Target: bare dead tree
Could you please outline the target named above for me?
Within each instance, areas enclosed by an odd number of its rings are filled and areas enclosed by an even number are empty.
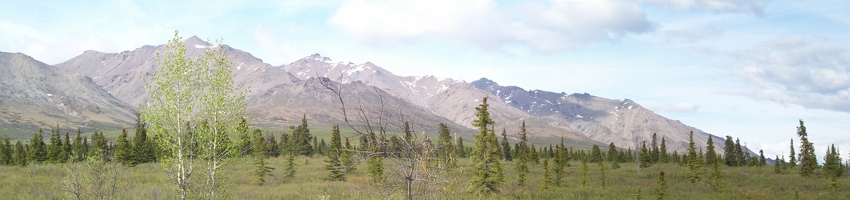
[[[395,105],[388,105],[384,96],[378,88],[363,91],[351,77],[341,77],[334,81],[316,74],[322,86],[333,94],[339,104],[339,108],[342,113],[343,120],[348,127],[354,131],[355,136],[366,137],[368,141],[375,148],[359,149],[347,149],[360,156],[351,166],[345,166],[346,170],[373,157],[379,156],[388,159],[392,165],[386,170],[387,180],[379,188],[381,195],[389,195],[401,190],[407,200],[415,197],[432,198],[439,198],[438,185],[442,183],[450,183],[449,179],[443,178],[440,173],[431,163],[435,152],[430,140],[408,127],[406,131],[411,135],[400,140],[394,139],[387,140],[388,131],[405,129],[404,123],[416,122],[416,116],[407,116],[403,113],[401,102]],[[373,92],[377,99],[376,105],[370,106],[364,99],[364,92]],[[349,94],[353,95],[352,99],[346,98]],[[343,80],[347,80],[349,84],[345,84]]]

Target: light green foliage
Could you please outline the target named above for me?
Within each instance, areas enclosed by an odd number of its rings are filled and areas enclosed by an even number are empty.
[[[147,130],[157,138],[157,146],[163,150],[162,161],[170,180],[179,192],[179,198],[184,199],[188,196],[191,185],[190,180],[196,169],[196,159],[200,158],[204,161],[203,170],[205,180],[200,192],[204,198],[217,199],[221,183],[218,182],[219,170],[224,164],[224,159],[228,157],[232,151],[231,138],[236,129],[245,109],[244,97],[245,91],[237,91],[233,84],[231,70],[232,63],[226,56],[222,45],[207,49],[202,56],[195,58],[187,57],[185,46],[175,30],[175,35],[167,45],[165,55],[157,55],[159,68],[152,74],[153,80],[145,86],[149,92],[150,100],[140,111],[142,117],[150,126]],[[192,128],[200,124],[199,128]]]
[[[342,148],[341,141],[340,133],[338,125],[334,124],[332,130],[332,137],[330,145],[327,152],[325,154],[326,158],[325,160],[325,169],[327,173],[327,177],[325,177],[325,180],[332,181],[345,181],[345,165],[344,167],[341,158],[344,153]]]
[[[285,177],[290,179],[295,177],[295,164],[294,159],[295,155],[293,154],[288,154],[286,162],[286,165],[284,173]]]
[[[373,184],[379,185],[385,182],[386,178],[384,174],[383,161],[383,157],[379,155],[375,155],[368,158],[367,161],[369,168],[368,172],[370,176],[370,179]]]

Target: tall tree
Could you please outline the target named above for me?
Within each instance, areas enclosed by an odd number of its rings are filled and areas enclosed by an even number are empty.
[[[301,125],[297,126],[293,134],[295,142],[295,151],[297,155],[303,155],[308,156],[314,153],[314,150],[311,144],[311,141],[313,138],[308,127],[306,116],[306,113],[302,118]]]
[[[470,156],[470,168],[472,168],[473,177],[470,181],[468,191],[481,197],[486,197],[494,193],[499,193],[499,187],[501,184],[500,175],[501,168],[499,158],[500,152],[498,148],[498,143],[495,142],[495,134],[490,134],[489,126],[494,124],[493,120],[490,116],[488,109],[489,104],[487,103],[488,97],[484,97],[481,104],[476,107],[476,118],[471,124],[479,129],[479,134],[475,135],[476,142],[475,149]]]
[[[809,142],[808,137],[804,123],[801,119],[800,121],[800,125],[797,129],[797,134],[800,138],[800,157],[799,163],[800,161],[801,169],[800,174],[806,178],[814,173],[814,169],[818,166],[814,148],[813,143]]]
[[[149,92],[150,99],[140,112],[143,120],[150,125],[148,130],[156,139],[157,147],[162,149],[162,163],[166,170],[167,175],[178,191],[180,199],[185,199],[189,195],[190,181],[196,169],[196,157],[204,161],[203,172],[206,180],[201,188],[202,197],[215,199],[220,188],[216,177],[221,176],[217,172],[231,151],[230,138],[245,111],[244,97],[245,91],[237,91],[232,80],[232,63],[225,55],[225,48],[220,44],[212,48],[206,48],[202,56],[191,58],[187,57],[186,47],[175,30],[174,38],[166,45],[165,55],[157,56],[159,68],[154,72],[152,80],[146,87]],[[208,124],[192,130],[191,124]]]
[[[48,161],[48,155],[46,145],[44,142],[42,129],[39,129],[33,136],[29,144],[29,151],[28,149],[29,156],[28,160],[29,160],[35,163],[40,163]]]
[[[456,155],[455,149],[455,145],[453,144],[452,139],[450,135],[450,130],[448,126],[444,123],[439,123],[439,133],[440,133],[437,145],[437,149],[438,159],[440,160],[439,165],[442,169],[448,170],[455,166],[455,160],[454,156]]]
[[[342,166],[346,169],[345,173],[350,173],[354,171],[355,169],[353,157],[354,150],[351,144],[350,143],[348,138],[346,138],[345,141],[343,148],[340,153],[341,153],[341,158]]]
[[[759,150],[759,155],[760,153],[758,165],[759,166],[761,167],[766,165],[766,159],[764,155],[763,150]]]
[[[710,165],[711,165],[715,164],[716,154],[714,145],[712,137],[714,136],[710,135],[708,136],[707,145],[707,150],[705,154],[705,162]]]
[[[502,137],[501,148],[503,152],[503,156],[504,160],[508,161],[512,161],[513,159],[511,153],[511,148],[507,138],[506,130],[504,127],[501,136],[502,134]]]
[[[345,167],[342,162],[343,151],[342,147],[340,133],[338,124],[334,124],[332,128],[332,135],[330,145],[327,152],[325,153],[326,157],[325,162],[325,169],[327,173],[325,180],[332,181],[345,181]]]
[[[457,140],[455,149],[457,156],[463,158],[467,158],[468,156],[466,152],[465,146],[463,142],[463,138],[461,137],[457,137]]]
[[[725,164],[728,166],[737,166],[737,154],[735,148],[735,144],[733,138],[730,136],[726,136],[726,139],[724,145],[724,156]]]
[[[665,180],[664,177],[665,174],[663,170],[662,169],[659,173],[659,177],[657,181],[656,193],[657,195],[657,200],[663,200],[665,196],[665,192],[667,188],[667,185]]]
[[[60,158],[60,162],[63,163],[68,162],[71,158],[73,150],[69,135],[66,131],[65,135],[64,140],[62,143],[62,150],[59,157]]]
[[[271,172],[274,168],[268,166],[266,159],[267,158],[266,151],[266,145],[265,138],[260,134],[255,134],[257,139],[254,143],[254,160],[255,158],[254,164],[256,168],[254,172],[255,179],[254,180],[254,184],[259,185],[263,185],[265,182],[265,177],[271,175]]]
[[[78,128],[74,143],[72,148],[73,156],[73,160],[76,161],[82,161],[86,159],[87,152],[86,147],[83,143],[84,142],[81,133],[80,129]]]
[[[134,159],[136,164],[152,162],[155,161],[155,157],[153,148],[153,144],[148,140],[147,131],[145,127],[145,123],[139,115],[135,128],[135,132],[133,140],[133,149]]]
[[[115,161],[124,165],[128,165],[133,166],[135,163],[132,161],[136,159],[133,156],[133,149],[132,145],[127,138],[128,136],[125,128],[122,128],[122,131],[118,139],[118,145],[115,149]]]
[[[50,141],[50,142],[47,149],[48,156],[48,160],[52,163],[60,163],[61,161],[61,156],[63,148],[62,142],[60,134],[60,130],[57,123],[57,127],[51,130]]]
[[[792,168],[796,166],[797,162],[796,158],[795,156],[796,152],[794,148],[794,144],[793,139],[792,137],[790,144],[790,149],[789,162],[789,166]]]
[[[697,183],[700,179],[701,169],[700,171],[701,166],[699,163],[697,156],[693,139],[693,131],[691,131],[689,135],[688,158],[688,166],[691,171],[691,173],[688,177],[688,181],[692,183]]]
[[[598,145],[596,145],[594,144],[591,151],[590,158],[590,162],[593,163],[602,162],[602,155],[601,150]],[[656,152],[657,150],[657,146],[654,148]]]
[[[658,162],[660,158],[660,152],[657,141],[657,137],[656,133],[653,133],[651,143],[651,153],[650,151],[651,161],[653,163],[658,163]]]
[[[750,155],[747,153],[746,155],[740,143],[740,139],[738,138],[736,138],[735,146],[736,162],[736,166],[746,166],[747,157],[744,157]]]
[[[549,174],[549,161],[548,159],[544,159],[542,167],[543,167],[543,171],[541,183],[541,190],[549,190],[550,187],[553,183],[553,181],[550,175]]]
[[[665,137],[662,136],[662,138],[659,151],[660,151],[660,161],[664,163],[670,162],[669,161],[669,156],[667,152],[666,145],[666,141]]]
[[[17,141],[15,145],[15,153],[13,156],[13,161],[14,159],[16,165],[21,166],[25,166],[27,165],[29,161],[27,149],[22,143],[21,141]]]
[[[523,119],[520,131],[520,140],[517,144],[517,149],[516,147],[518,161],[514,163],[518,174],[517,184],[521,186],[525,186],[526,177],[529,172],[528,165],[529,159],[529,155],[527,143],[527,132],[525,122]]]

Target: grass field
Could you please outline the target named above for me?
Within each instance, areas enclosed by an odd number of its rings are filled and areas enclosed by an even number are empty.
[[[790,169],[776,175],[772,166],[758,167],[722,167],[722,189],[715,193],[706,182],[709,170],[703,174],[703,181],[695,184],[688,183],[686,176],[691,172],[685,167],[675,164],[656,164],[637,173],[633,163],[622,163],[620,169],[611,169],[610,163],[606,163],[606,186],[602,187],[598,165],[590,162],[586,186],[580,186],[581,163],[571,162],[566,171],[565,185],[544,191],[540,189],[542,164],[532,164],[527,186],[515,185],[516,175],[512,162],[501,161],[505,171],[505,183],[500,187],[501,193],[493,195],[487,199],[634,199],[639,186],[644,199],[654,199],[659,171],[664,169],[667,186],[666,199],[792,199],[796,190],[802,199],[850,199],[850,192],[843,189],[850,187],[850,181],[846,176],[838,180],[838,191],[831,192],[827,189],[831,181],[820,174],[810,178],[804,178],[797,174],[799,168]],[[402,190],[388,186],[377,186],[370,183],[365,163],[360,164],[356,170],[347,176],[347,182],[330,182],[321,180],[325,176],[323,157],[296,157],[296,178],[288,179],[283,176],[284,157],[269,159],[270,165],[275,168],[265,184],[261,186],[252,184],[254,170],[251,158],[235,159],[224,170],[228,184],[226,193],[233,199],[399,199],[404,197]],[[73,199],[71,193],[67,192],[62,183],[68,171],[65,164],[48,164],[23,167],[0,167],[0,198],[5,199]],[[119,166],[121,187],[118,199],[175,199],[175,192],[168,187],[163,169],[157,164],[143,164],[135,167]],[[464,159],[460,161],[459,167],[448,173],[442,173],[436,184],[419,188],[417,199],[475,199],[479,197],[465,193],[470,175]],[[388,183],[394,183],[397,179],[391,176],[393,164],[387,160]],[[199,182],[201,173],[193,175]]]

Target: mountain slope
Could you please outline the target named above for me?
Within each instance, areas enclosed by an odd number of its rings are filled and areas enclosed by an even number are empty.
[[[439,79],[433,76],[402,76],[396,75],[370,62],[359,64],[340,62],[334,62],[329,58],[314,54],[282,67],[287,71],[301,79],[307,79],[313,77],[323,77],[345,83],[356,81],[378,88],[397,98],[403,99],[432,113],[469,128],[473,128],[471,123],[474,118],[474,108],[479,105],[482,98],[487,96],[487,92],[479,89],[467,82],[450,79]],[[569,143],[578,144],[588,144],[594,142],[582,134],[565,127],[555,127],[550,124],[549,120],[535,117],[521,110],[508,105],[502,101],[495,101],[492,97],[489,102],[491,115],[496,122],[496,129],[507,129],[508,136],[517,137],[522,119],[535,126],[528,126],[529,134],[533,137],[539,138],[564,137]]]
[[[488,91],[493,95],[497,96],[509,105],[523,110],[536,117],[542,117],[556,121],[561,125],[582,133],[594,140],[606,143],[612,142],[621,147],[636,146],[638,142],[646,141],[649,146],[653,132],[657,134],[659,144],[662,137],[666,139],[668,151],[685,152],[688,146],[689,138],[688,132],[693,131],[695,144],[700,148],[705,148],[709,134],[701,130],[684,124],[679,121],[666,118],[651,111],[628,99],[620,100],[607,99],[586,94],[576,94],[556,93],[538,90],[527,91],[519,87],[513,86],[502,86],[491,80],[483,78],[472,83],[477,88]],[[716,152],[724,147],[723,138],[715,136],[713,140]]]
[[[38,61],[24,54],[0,52],[0,97],[0,131],[6,133],[4,137],[11,136],[16,139],[27,139],[26,134],[34,132],[39,128],[51,128],[57,125],[64,129],[75,129],[79,127],[86,130],[99,129],[118,129],[122,126],[127,126],[135,123],[135,116],[132,107],[113,97],[87,77],[66,72]]]
[[[86,51],[82,54],[62,63],[56,65],[58,68],[91,77],[95,82],[117,98],[134,106],[141,104],[149,97],[143,80],[150,80],[154,70],[158,68],[157,55],[165,53],[166,45],[144,46],[131,51],[126,51],[119,53],[105,53],[93,51]],[[298,80],[281,68],[272,66],[246,52],[224,45],[228,57],[233,62],[234,83],[245,88],[250,87],[251,95],[281,84],[291,83]],[[187,56],[196,57],[202,55],[206,48],[214,48],[214,46],[194,36],[183,41],[187,48]]]

